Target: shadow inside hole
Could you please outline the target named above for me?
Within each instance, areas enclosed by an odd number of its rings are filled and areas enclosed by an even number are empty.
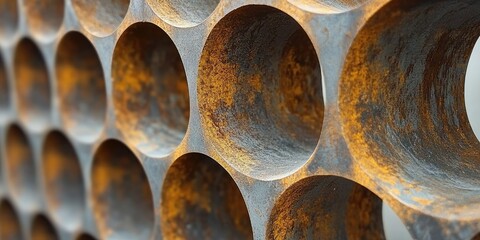
[[[13,198],[15,199],[21,209],[22,208],[28,210],[36,208],[39,203],[39,196],[37,182],[37,176],[35,163],[33,157],[33,152],[31,145],[27,136],[19,126],[14,124],[7,129],[6,138],[6,157],[5,166],[7,174],[7,182]]]
[[[478,234],[474,236],[471,240],[480,240],[480,233],[478,233]]]
[[[85,207],[85,198],[83,178],[80,163],[74,148],[68,139],[60,131],[52,131],[47,136],[44,143],[42,156],[43,158],[43,175],[45,183],[46,200],[48,206],[52,212],[56,222],[70,230],[74,229],[80,225],[82,220],[83,214]]]
[[[61,40],[58,48],[55,62],[57,77],[58,94],[60,98],[60,104],[62,120],[66,127],[73,137],[81,140],[92,141],[99,136],[103,128],[106,115],[106,91],[104,75],[101,62],[92,42],[79,32],[69,32]]]
[[[40,50],[34,42],[27,38],[20,40],[15,50],[14,63],[15,83],[15,87],[17,94],[18,108],[20,118],[26,126],[34,130],[40,130],[49,124],[49,120],[51,105],[51,94],[50,89],[49,76],[46,64],[42,54]]]
[[[0,0],[0,39],[3,40],[7,39],[8,40],[12,38],[17,30],[19,22],[18,4],[18,0]]]
[[[188,86],[184,67],[178,51],[174,43],[164,31],[152,23],[137,23],[130,26],[121,36],[115,48],[112,66],[113,90],[113,99],[115,107],[116,125],[124,137],[128,141],[145,154],[157,156],[164,156],[174,150],[182,141],[187,129],[190,114]]]
[[[55,240],[59,239],[59,238],[56,231],[54,227],[50,221],[46,216],[42,215],[38,215],[34,217],[31,228],[31,240]]]
[[[91,175],[93,204],[94,216],[102,239],[128,240],[133,239],[150,239],[150,235],[152,231],[154,220],[153,198],[148,179],[141,163],[130,149],[122,143],[116,140],[107,140],[101,144],[94,156]]]
[[[473,48],[480,32],[479,2],[469,0],[457,1],[449,0],[435,1],[431,0],[425,1],[416,0],[410,1],[393,0],[378,10],[366,23],[355,38],[346,58],[339,89],[340,106],[343,130],[352,155],[367,174],[378,179],[379,186],[388,190],[395,185],[394,197],[407,204],[432,215],[444,217],[454,215],[459,218],[477,218],[480,213],[478,205],[480,187],[479,174],[480,144],[473,132],[467,117],[464,92],[466,68]]]
[[[296,183],[287,189],[280,197],[275,204],[271,214],[267,229],[267,239],[371,239],[385,239],[382,220],[382,200],[373,193],[364,187],[352,181],[340,177],[332,176],[317,176],[304,179]]]
[[[22,227],[18,216],[13,206],[10,202],[6,200],[2,200],[0,203],[0,239],[11,240],[23,240]]]
[[[86,233],[82,234],[75,239],[78,240],[95,240],[97,239],[92,236],[88,234],[84,234]]]
[[[230,13],[217,24],[209,35],[202,53],[199,69],[199,81],[197,89],[202,122],[216,149],[236,169],[249,176],[264,180],[278,179],[295,171],[305,163],[313,152],[318,142],[322,127],[324,110],[320,64],[313,44],[307,34],[297,22],[287,14],[272,7],[251,5],[240,8]]]
[[[197,153],[190,153],[178,158],[169,169],[163,185],[162,196],[162,232],[165,239],[253,239],[253,235],[249,215],[241,193],[231,176],[217,163],[212,159],[205,155]]]

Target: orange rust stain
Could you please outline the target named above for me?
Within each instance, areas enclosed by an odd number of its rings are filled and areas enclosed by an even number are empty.
[[[181,157],[170,167],[165,180],[162,195],[162,233],[164,238],[173,239],[197,239],[201,238],[226,239],[252,239],[252,232],[249,217],[243,198],[238,188],[233,180],[218,164],[209,159],[205,156],[197,154],[189,154]]]
[[[128,141],[140,147],[142,151],[151,152],[162,149],[165,154],[167,149],[175,147],[181,140],[187,128],[189,117],[189,96],[186,76],[180,56],[175,46],[167,34],[158,27],[148,23],[138,23],[129,27],[120,38],[115,51],[112,64],[113,92],[113,98],[115,107],[116,125]]]
[[[381,210],[381,200],[375,195],[365,188],[349,180],[331,176],[323,176],[307,178],[299,181],[286,190],[276,202],[271,214],[267,230],[267,239],[383,239],[382,219]]]
[[[41,215],[37,215],[34,219],[32,224],[31,235],[31,239],[34,240],[57,240],[58,236],[56,231],[53,226],[50,222],[45,216]]]
[[[3,239],[19,240],[23,239],[22,235],[22,231],[19,219],[12,205],[8,201],[4,200],[0,203],[0,238]]]

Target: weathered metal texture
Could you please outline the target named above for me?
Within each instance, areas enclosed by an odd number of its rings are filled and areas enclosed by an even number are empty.
[[[414,239],[472,239],[480,230],[479,166],[480,145],[469,125],[464,104],[464,78],[469,57],[480,32],[480,2],[473,0],[220,0],[185,1],[177,0],[123,0],[119,1],[57,0],[0,0],[0,149],[1,153],[0,196],[0,239],[9,239],[97,239],[384,239],[381,204],[386,201],[405,223]]]

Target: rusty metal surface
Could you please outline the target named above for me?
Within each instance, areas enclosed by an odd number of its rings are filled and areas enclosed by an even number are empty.
[[[171,0],[39,0],[0,0],[0,239],[378,239],[385,239],[382,221],[382,202],[388,203],[407,226],[412,237],[419,239],[472,239],[480,230],[480,145],[469,124],[465,109],[464,84],[468,60],[480,33],[480,2],[473,0],[214,0],[191,1]]]

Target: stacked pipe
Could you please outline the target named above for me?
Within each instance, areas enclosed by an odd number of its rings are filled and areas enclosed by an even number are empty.
[[[465,110],[464,85],[468,60],[480,33],[480,1],[470,0],[193,0],[0,0],[0,239],[357,239],[385,239],[381,204],[388,204],[403,221],[414,239],[472,239],[480,230],[480,145],[472,130]]]

